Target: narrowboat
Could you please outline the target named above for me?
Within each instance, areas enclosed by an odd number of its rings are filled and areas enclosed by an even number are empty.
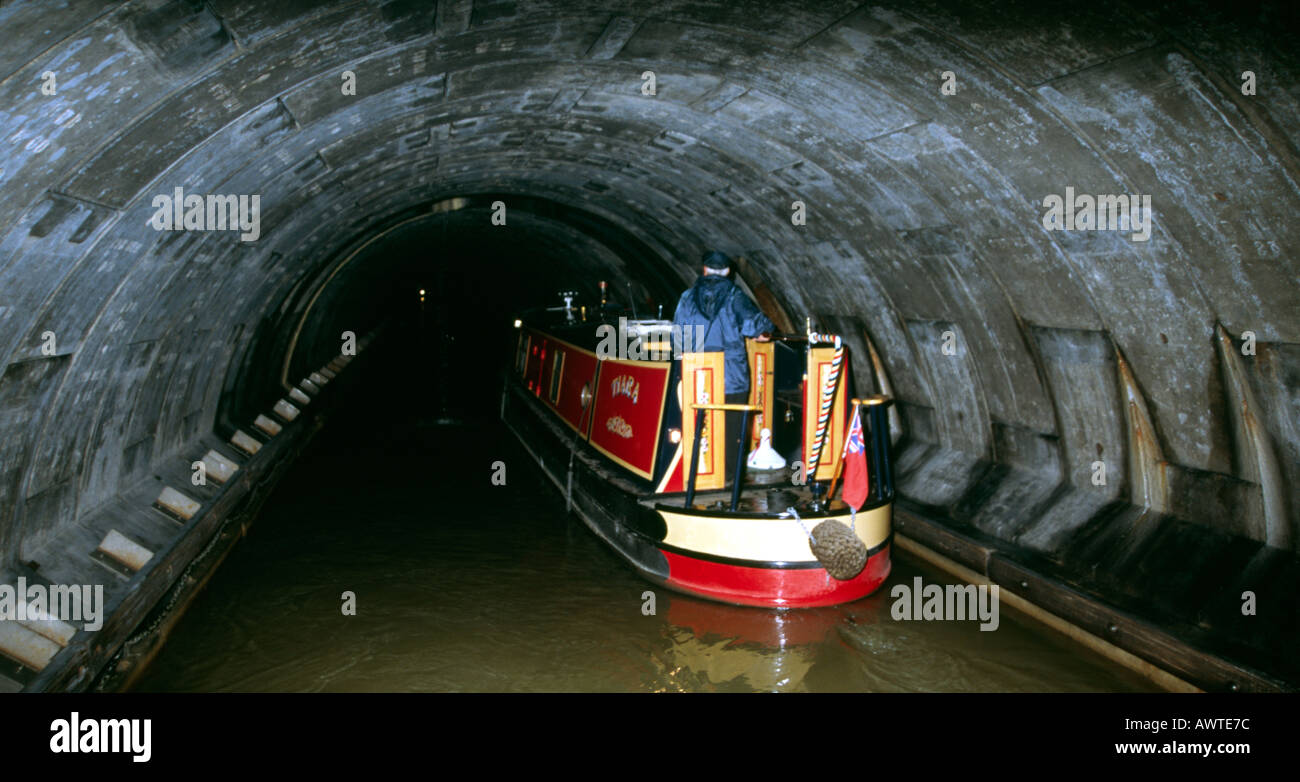
[[[724,404],[723,352],[691,352],[690,333],[674,334],[673,323],[662,319],[592,318],[566,292],[563,305],[523,313],[515,322],[514,356],[506,375],[500,417],[563,495],[568,508],[647,580],[677,591],[730,604],[782,608],[827,606],[860,599],[876,590],[890,574],[893,492],[887,409],[892,400],[882,395],[854,397],[846,346],[838,336],[807,331],[802,335],[777,335],[770,341],[747,340],[750,393],[746,404]],[[740,422],[732,475],[725,475],[728,412]],[[850,461],[857,508],[845,502],[840,471]]]

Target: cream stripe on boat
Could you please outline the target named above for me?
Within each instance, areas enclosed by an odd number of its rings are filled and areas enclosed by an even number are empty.
[[[658,509],[668,528],[663,542],[675,548],[716,557],[773,562],[814,562],[806,533],[795,519],[770,519],[691,515]],[[890,532],[892,504],[861,512],[857,515],[856,532],[866,547],[871,549],[885,542]],[[813,518],[802,521],[809,531],[826,518]],[[829,517],[850,525],[850,516],[846,514]]]

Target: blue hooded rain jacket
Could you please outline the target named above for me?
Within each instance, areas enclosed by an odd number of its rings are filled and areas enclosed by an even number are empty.
[[[693,352],[724,351],[725,393],[730,394],[747,392],[749,388],[749,370],[744,340],[774,330],[774,325],[742,291],[726,276],[708,275],[701,277],[692,288],[684,292],[679,300],[674,317],[674,326],[704,326],[703,344],[695,344],[697,337],[692,333],[690,344],[684,345]],[[678,356],[683,347],[679,340],[673,347]]]

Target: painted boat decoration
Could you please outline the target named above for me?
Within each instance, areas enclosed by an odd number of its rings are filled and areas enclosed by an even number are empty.
[[[672,324],[658,319],[598,323],[578,318],[570,297],[564,307],[540,310],[516,321],[517,340],[502,399],[501,417],[566,498],[567,506],[647,579],[681,592],[731,604],[786,608],[823,606],[853,601],[874,592],[890,574],[893,491],[887,409],[892,400],[884,396],[852,397],[846,347],[838,337],[809,332],[765,342],[748,340],[750,390],[747,404],[723,405],[723,354],[682,352],[673,357]],[[855,497],[865,495],[856,511],[836,494],[841,467],[859,450],[865,451],[866,487],[856,470]],[[730,487],[724,474],[727,412],[739,413],[743,433]],[[748,467],[749,456],[759,445],[766,429],[775,452],[791,454],[785,468],[759,470]]]

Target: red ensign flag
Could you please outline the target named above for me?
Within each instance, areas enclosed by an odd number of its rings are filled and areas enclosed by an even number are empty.
[[[844,459],[844,467],[843,500],[856,511],[863,505],[869,493],[869,483],[862,426],[860,418],[860,410],[855,404],[853,418],[845,444]]]

